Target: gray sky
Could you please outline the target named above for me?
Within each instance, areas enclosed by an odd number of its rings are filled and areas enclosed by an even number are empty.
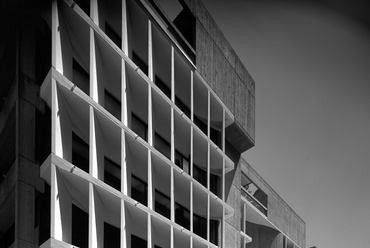
[[[370,30],[366,19],[362,14],[365,7],[342,4],[335,4],[329,0],[323,1],[248,1],[202,0],[256,82],[256,146],[243,155],[247,160],[306,222],[307,247],[315,245],[319,248],[362,248],[369,247],[370,241],[370,130]]]

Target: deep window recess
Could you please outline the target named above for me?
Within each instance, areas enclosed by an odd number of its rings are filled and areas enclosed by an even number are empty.
[[[89,73],[85,71],[83,67],[73,58],[72,64],[73,70],[73,80],[72,78],[73,83],[79,87],[85,94],[89,95],[89,82],[90,78]]]
[[[39,227],[38,236],[38,244],[39,246],[43,244],[44,242],[50,238],[50,186],[47,184],[45,184],[45,188],[44,193],[38,192],[36,197],[35,200],[35,228]],[[0,247],[2,247],[1,244]]]
[[[13,223],[2,235],[0,239],[0,247],[3,248],[10,247],[11,245],[15,240],[15,224]]]
[[[132,198],[137,201],[144,205],[147,205],[147,183],[137,177],[133,175],[132,174],[131,181],[131,198]]]
[[[132,112],[131,128],[134,132],[140,136],[143,140],[147,141],[147,124],[143,121],[137,116],[133,113]]]
[[[177,96],[175,99],[175,103],[178,108],[190,119],[191,118],[190,114],[190,110]]]
[[[210,138],[214,143],[215,144],[219,147],[221,146],[221,135],[220,131],[217,130],[211,127],[210,130]]]
[[[77,0],[75,1],[80,8],[89,16],[90,16],[90,0]]]
[[[207,239],[207,219],[195,214],[194,213],[193,220],[193,232],[201,237],[205,239]]]
[[[107,248],[120,248],[120,229],[112,225],[105,222],[104,223],[104,247]]]
[[[156,75],[155,78],[155,83],[162,92],[170,99],[171,99],[171,91],[169,87]]]
[[[106,90],[105,91],[105,96],[104,100],[105,100],[104,106],[106,110],[107,110],[114,116],[119,120],[121,120],[121,102],[114,96]]]
[[[89,145],[82,139],[76,134],[72,131],[72,164],[73,164],[88,173],[89,173]]]
[[[88,214],[84,211],[78,207],[73,204],[72,205],[72,244],[81,248],[88,248],[88,239],[89,227]]]
[[[189,230],[190,230],[190,214],[189,210],[184,207],[181,205],[177,203],[175,203],[175,222],[180,225]]]
[[[155,133],[155,148],[165,156],[169,159],[171,159],[171,148],[169,143],[159,135],[160,134]]]
[[[195,179],[205,187],[207,187],[207,175],[206,171],[202,169],[198,166],[194,164],[193,170],[194,169],[193,175],[194,179]]]
[[[147,241],[132,234],[131,237],[131,247],[134,248],[143,248],[147,247]]]
[[[111,186],[119,191],[121,190],[121,170],[120,166],[108,158],[106,157],[104,157],[104,182]]]
[[[175,164],[179,167],[184,171],[190,175],[191,174],[191,170],[189,162],[190,158],[187,158],[181,154],[181,153],[176,150],[175,153]]]
[[[207,132],[207,124],[204,122],[199,118],[195,115],[194,116],[194,122],[198,127],[199,129],[203,131],[203,132],[206,136],[208,135]]]
[[[122,40],[120,36],[121,35],[118,35],[116,31],[106,22],[105,23],[105,32],[108,37],[120,48],[121,48]]]
[[[133,50],[132,53],[132,61],[142,70],[145,75],[148,75],[148,66]]]
[[[171,201],[170,203],[170,198],[165,195],[157,190],[155,190],[155,211],[160,214],[169,219],[170,219],[170,207]]]
[[[217,220],[212,220],[211,218],[210,223],[210,240],[213,244],[218,245],[218,233],[219,221]]]

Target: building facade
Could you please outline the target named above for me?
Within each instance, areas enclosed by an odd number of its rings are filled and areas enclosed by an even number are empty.
[[[0,247],[184,247],[305,248],[305,223],[253,169],[240,155],[255,145],[255,83],[200,0],[165,1],[161,0],[43,0],[35,1],[18,0],[0,3],[0,13],[2,36],[0,40],[0,168],[2,176],[0,180]]]

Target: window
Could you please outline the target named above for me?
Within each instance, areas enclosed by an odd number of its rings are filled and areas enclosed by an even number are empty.
[[[89,85],[89,79],[90,81],[89,73],[85,71],[85,69],[73,58],[72,64],[73,70],[73,80],[72,78],[73,83],[79,87],[85,94],[89,95],[89,90],[90,92]]]
[[[194,233],[205,239],[207,239],[207,219],[195,214],[194,213],[193,220],[193,229]]]
[[[88,239],[89,227],[88,214],[84,211],[78,207],[76,205],[72,204],[72,244],[81,248],[88,248]]]
[[[104,222],[104,247],[107,248],[120,248],[120,229],[108,223]]]
[[[178,108],[190,119],[191,118],[190,114],[190,110],[177,96],[175,99],[175,103]]]
[[[108,37],[120,48],[121,48],[122,40],[120,36],[121,35],[118,35],[116,31],[106,22],[105,25],[105,32]]]
[[[135,200],[139,202],[144,205],[147,205],[147,183],[144,182],[144,181],[133,175],[132,174],[131,181],[131,197]]]
[[[181,153],[176,150],[175,153],[175,164],[179,167],[184,171],[190,175],[191,173],[191,169],[189,163],[190,158],[186,158]],[[190,157],[190,155],[188,156]]]
[[[114,96],[106,90],[105,91],[105,96],[104,101],[105,99],[104,106],[106,110],[107,110],[114,116],[119,120],[121,120],[121,102]]]
[[[171,203],[170,198],[165,195],[157,190],[155,192],[155,211],[160,214],[169,219],[170,219],[170,212]]]
[[[175,203],[175,222],[180,225],[189,230],[190,230],[190,214],[189,210],[177,203]]]
[[[132,53],[132,61],[143,71],[145,75],[148,75],[148,66],[133,50]]]
[[[159,89],[170,99],[171,99],[171,89],[157,76],[155,76],[155,81],[156,87],[157,85]]]
[[[210,191],[216,195],[217,195],[218,191],[218,186],[219,176],[215,175],[211,173],[210,176]]]
[[[108,158],[106,157],[104,157],[104,182],[111,186],[119,191],[121,190],[121,170],[120,166]]]
[[[155,148],[165,156],[169,159],[171,159],[171,148],[169,143],[159,135],[160,134],[155,133]]]
[[[195,179],[205,187],[207,187],[207,173],[206,171],[202,169],[198,166],[194,164],[193,170],[194,168],[194,173],[193,175],[194,179]]]
[[[196,124],[201,131],[207,136],[208,135],[207,132],[207,123],[206,123],[198,117],[194,115],[194,124]]]
[[[217,220],[212,220],[211,218],[210,223],[210,242],[211,242],[216,245],[218,245],[218,231],[219,221]]]
[[[147,141],[147,124],[144,122],[137,116],[133,113],[132,112],[131,129],[144,140]]]
[[[132,234],[131,237],[131,246],[132,248],[136,248],[136,247],[138,248],[140,248],[138,247],[143,248],[147,247],[147,241]]]
[[[15,224],[13,223],[2,235],[0,239],[0,247],[10,247],[11,245],[15,240]]]
[[[72,164],[73,164],[88,173],[89,173],[89,145],[82,139],[76,134],[72,131]]]

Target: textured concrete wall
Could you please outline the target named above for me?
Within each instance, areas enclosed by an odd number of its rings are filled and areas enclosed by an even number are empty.
[[[252,238],[252,242],[247,244],[247,248],[284,248],[283,245],[283,235],[276,230],[268,227],[255,224],[248,222],[247,221],[247,225],[248,235]]]
[[[242,163],[241,168],[242,173],[243,173],[253,181],[253,183],[266,193],[268,198],[268,219],[275,225],[291,239],[301,247],[305,247],[305,223],[274,190],[270,187],[264,179],[242,158],[241,158],[240,162]]]
[[[196,63],[197,69],[202,76],[219,97],[235,116],[235,124],[227,129],[227,137],[240,152],[242,152],[254,146],[255,134],[255,83],[238,57],[202,3],[198,0],[184,0],[184,1],[196,17]]]

